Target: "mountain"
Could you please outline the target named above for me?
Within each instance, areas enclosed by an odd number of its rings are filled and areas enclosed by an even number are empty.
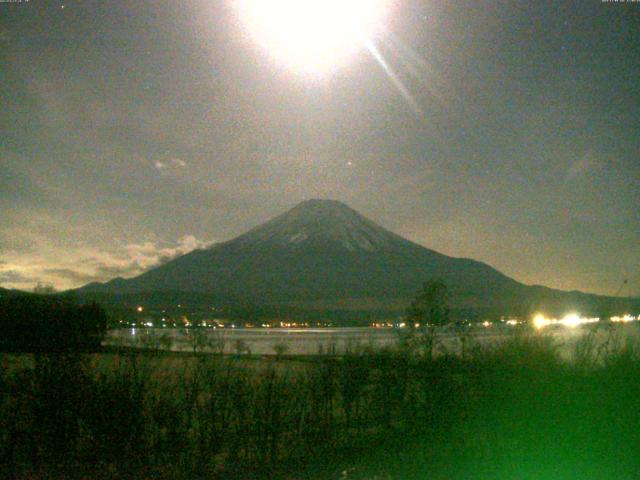
[[[486,264],[470,259],[449,257],[400,237],[364,217],[343,203],[331,200],[307,200],[281,215],[229,241],[204,249],[193,251],[131,279],[118,278],[103,284],[92,283],[78,290],[80,294],[141,295],[169,295],[173,298],[199,298],[231,305],[282,306],[316,310],[326,309],[399,311],[403,309],[421,283],[430,278],[442,278],[451,289],[453,308],[466,311],[489,311],[512,313],[544,307],[548,310],[564,304],[585,308],[601,309],[615,300],[605,297],[526,286],[508,277]]]
[[[0,298],[4,298],[12,296],[23,295],[29,295],[32,293],[13,289],[8,289],[1,287],[0,288]]]

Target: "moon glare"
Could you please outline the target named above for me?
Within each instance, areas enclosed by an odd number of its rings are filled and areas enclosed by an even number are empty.
[[[366,47],[366,42],[380,30],[388,0],[239,0],[236,5],[253,39],[278,60],[294,70],[311,74],[321,74],[342,63],[354,53]]]

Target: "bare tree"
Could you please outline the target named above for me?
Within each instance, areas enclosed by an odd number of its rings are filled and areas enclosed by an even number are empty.
[[[37,282],[33,289],[33,292],[37,294],[41,294],[45,295],[52,294],[56,293],[56,290],[54,286],[50,284],[40,283],[42,282]]]
[[[193,353],[201,352],[207,345],[207,336],[206,332],[203,328],[197,327],[193,327],[185,330],[182,334],[186,336],[186,341],[191,348]]]
[[[238,356],[243,354],[244,353],[250,354],[251,352],[249,347],[246,341],[242,339],[238,339],[234,341],[234,349],[235,351]]]
[[[281,359],[284,354],[288,351],[289,347],[286,343],[282,342],[277,342],[279,343],[274,344],[273,348],[276,355],[276,359]]]
[[[224,354],[225,346],[226,342],[225,335],[225,330],[220,328],[214,328],[210,335],[209,342],[209,347],[216,353],[220,355]]]
[[[432,359],[436,338],[437,328],[450,323],[449,296],[446,284],[440,279],[427,280],[418,292],[407,310],[406,321],[406,334],[404,334],[403,343],[412,350],[416,350]]]

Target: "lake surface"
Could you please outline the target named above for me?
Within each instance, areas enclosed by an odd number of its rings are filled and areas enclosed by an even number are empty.
[[[341,354],[364,347],[381,348],[394,345],[399,341],[401,329],[364,327],[358,328],[245,328],[203,329],[191,329],[135,328],[110,330],[104,344],[170,349],[174,351],[193,351],[195,345],[198,350],[229,354],[240,353],[259,355],[274,355],[278,352],[293,355]],[[620,348],[629,343],[640,344],[640,325],[635,323],[606,328],[603,324],[597,330],[590,327],[569,328],[565,327],[549,329],[541,333],[551,337],[562,357],[572,359],[579,343],[591,342],[593,348]],[[471,327],[465,330],[465,348],[471,348],[476,345],[487,347],[495,346],[523,332],[521,328],[504,325],[493,325],[489,327]],[[461,353],[463,336],[445,329],[440,329],[437,334],[437,352]]]

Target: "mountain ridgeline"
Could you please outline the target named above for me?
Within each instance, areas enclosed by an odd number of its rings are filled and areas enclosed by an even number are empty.
[[[89,297],[129,299],[167,296],[206,303],[286,308],[311,311],[333,310],[398,312],[403,310],[414,293],[426,279],[441,278],[449,286],[453,310],[473,315],[486,313],[522,315],[541,309],[550,312],[579,308],[584,312],[603,313],[628,305],[638,305],[637,301],[555,290],[537,286],[526,286],[506,276],[488,265],[471,259],[450,257],[411,242],[377,225],[343,203],[331,200],[307,200],[281,215],[229,241],[188,253],[131,279],[118,278],[103,284],[92,283],[78,290],[78,294]]]

